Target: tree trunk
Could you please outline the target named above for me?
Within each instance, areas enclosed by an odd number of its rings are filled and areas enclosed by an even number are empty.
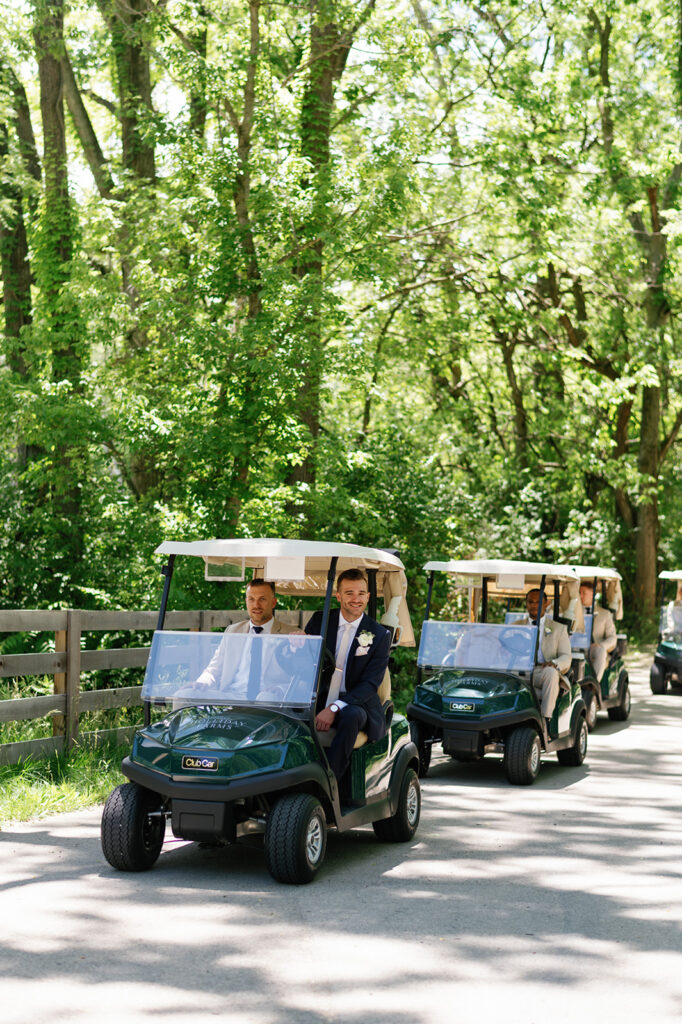
[[[41,314],[40,326],[49,339],[52,360],[51,373],[54,382],[67,383],[75,393],[81,389],[82,365],[82,340],[79,334],[78,313],[68,289],[70,281],[74,225],[68,186],[66,144],[63,102],[63,83],[60,59],[63,53],[63,0],[45,0],[37,6],[34,34],[39,63],[40,104],[43,132],[44,201],[37,232],[39,240],[34,268],[40,296]],[[53,433],[53,460],[49,471],[51,492],[51,511],[58,540],[51,570],[55,577],[55,593],[64,598],[63,583],[77,574],[83,551],[79,476],[82,472],[75,457],[73,433],[65,426]]]

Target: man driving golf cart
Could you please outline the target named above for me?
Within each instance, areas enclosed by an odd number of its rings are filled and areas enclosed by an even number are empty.
[[[570,623],[583,627],[577,576],[570,567],[541,563],[501,560],[463,560],[427,563],[425,569],[429,575],[426,617],[423,627],[418,657],[418,683],[407,713],[419,753],[421,775],[427,774],[433,744],[441,742],[443,751],[459,762],[474,761],[488,753],[502,754],[507,778],[514,784],[530,784],[539,772],[541,751],[556,752],[561,764],[580,765],[585,758],[587,740],[584,705],[576,675],[582,663],[571,669],[565,626]],[[445,574],[456,594],[466,592],[467,621],[438,621],[429,619],[434,583],[438,574]],[[555,673],[560,681],[554,706],[541,706],[543,682]],[[547,608],[547,598],[554,614],[552,619],[546,614],[537,622],[538,610]],[[535,590],[524,612],[513,609]],[[560,604],[563,600],[565,612],[561,623]]]
[[[630,696],[628,675],[622,660],[627,648],[627,636],[617,632],[614,620],[623,618],[623,604],[620,575],[615,569],[596,566],[572,566],[580,577],[580,593],[584,616],[584,630],[576,629],[571,636],[571,645],[575,655],[581,652],[586,656],[585,672],[582,681],[582,690],[586,708],[586,719],[590,732],[595,728],[598,710],[607,710],[610,720],[623,721],[628,718],[630,710]]]

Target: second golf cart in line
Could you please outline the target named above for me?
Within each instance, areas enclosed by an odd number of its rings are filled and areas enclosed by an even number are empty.
[[[507,778],[513,784],[528,785],[538,776],[542,753],[556,753],[560,765],[579,766],[586,756],[588,731],[585,704],[580,686],[585,661],[581,655],[574,659],[567,686],[563,686],[547,730],[531,682],[532,671],[542,658],[538,625],[517,623],[523,612],[513,610],[531,589],[539,588],[541,608],[545,597],[551,598],[553,618],[583,628],[578,574],[567,566],[507,560],[463,560],[427,563],[428,583],[427,605],[418,656],[418,684],[406,711],[419,755],[421,776],[427,774],[433,744],[440,743],[444,752],[460,762],[472,762],[490,753],[501,754]],[[466,591],[468,621],[436,621],[429,618],[434,582],[439,573],[446,574],[453,585]],[[499,621],[490,621],[493,602]],[[564,607],[564,618],[560,614],[560,602]]]

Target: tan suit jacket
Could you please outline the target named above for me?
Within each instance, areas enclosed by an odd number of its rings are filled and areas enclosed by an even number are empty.
[[[541,624],[543,632],[540,641],[540,648],[543,661],[552,663],[563,676],[571,667],[572,657],[570,642],[566,627],[562,623],[558,623],[546,616]],[[518,621],[522,624],[533,625],[528,615]]]
[[[297,630],[300,627],[279,621],[277,618],[273,618],[270,634],[289,634]],[[231,633],[248,633],[250,626],[250,618],[244,620],[233,624],[227,627],[226,632]]]
[[[248,634],[250,627],[250,618],[232,624],[226,629],[220,644],[209,663],[199,676],[196,682],[216,688],[226,687],[234,678],[239,666],[231,664],[225,656],[226,648],[225,635],[231,633]],[[270,635],[285,635],[296,631],[298,627],[273,618]],[[276,667],[278,672],[281,673],[279,666],[273,666],[274,649],[276,645],[272,645],[270,651],[266,650],[261,670],[263,677],[267,676],[272,669]]]
[[[617,636],[615,624],[613,617],[610,611],[595,605],[592,627],[592,643],[595,643],[604,648],[607,653],[611,652],[615,649],[617,642]]]

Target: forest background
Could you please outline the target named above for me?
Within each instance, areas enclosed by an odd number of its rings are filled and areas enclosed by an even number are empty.
[[[425,559],[481,555],[615,564],[623,574],[626,599],[638,623],[653,621],[657,571],[682,563],[680,452],[682,417],[680,298],[682,67],[681,0],[569,0],[396,0],[156,0],[3,0],[0,56],[0,241],[3,296],[0,380],[0,607],[155,607],[161,586],[153,548],[163,539],[266,535],[340,540],[398,548],[409,571],[414,609],[420,610]],[[239,602],[181,578],[174,605]]]

